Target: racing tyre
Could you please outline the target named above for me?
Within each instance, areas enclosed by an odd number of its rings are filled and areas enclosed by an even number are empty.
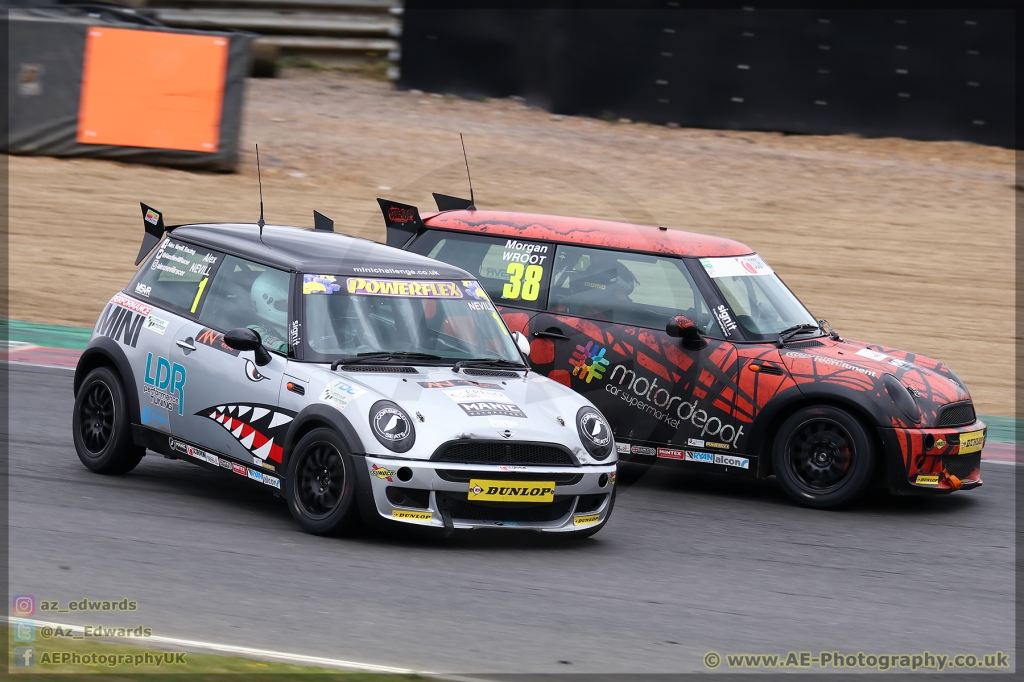
[[[780,485],[793,499],[806,506],[817,508],[830,508],[852,501],[862,494],[869,484],[875,457],[874,447],[866,430],[859,420],[844,410],[828,406],[803,408],[791,416],[782,425],[774,441],[773,454],[773,468]]]
[[[353,460],[344,444],[335,432],[328,428],[318,428],[308,433],[296,444],[288,461],[286,483],[286,496],[292,516],[306,532],[321,535],[336,535],[350,532],[356,527],[359,517],[358,506],[356,502],[356,478]]]
[[[118,374],[106,367],[101,367],[90,372],[83,382],[76,397],[73,414],[73,440],[78,455],[83,464],[92,471],[107,474],[124,474],[135,468],[145,454],[145,448],[136,446],[133,441],[125,389]]]

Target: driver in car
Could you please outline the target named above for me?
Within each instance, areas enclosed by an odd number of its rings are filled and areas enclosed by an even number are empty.
[[[250,291],[250,300],[254,311],[260,322],[247,326],[258,333],[265,347],[283,353],[288,353],[287,332],[288,288],[289,282],[287,273],[268,269],[254,281]]]

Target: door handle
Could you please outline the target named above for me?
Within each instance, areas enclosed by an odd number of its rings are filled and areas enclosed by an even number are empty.
[[[562,340],[567,340],[570,338],[562,333],[560,329],[553,327],[547,330],[534,332],[533,337]]]
[[[191,336],[187,339],[183,340],[177,339],[175,342],[177,346],[178,346],[187,352],[195,351],[196,347],[192,344],[193,340]]]

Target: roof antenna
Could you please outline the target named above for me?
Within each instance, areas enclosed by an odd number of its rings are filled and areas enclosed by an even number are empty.
[[[460,141],[462,145],[467,172],[467,177],[469,182],[470,194],[470,204],[467,208],[467,210],[476,210],[473,190],[466,152],[462,133],[460,133]]]
[[[257,166],[258,174],[259,191],[260,199],[260,217],[257,223],[260,229],[260,239],[262,243],[262,231],[265,224],[264,217],[264,213],[261,178],[259,157],[258,148],[258,142],[256,146]]]

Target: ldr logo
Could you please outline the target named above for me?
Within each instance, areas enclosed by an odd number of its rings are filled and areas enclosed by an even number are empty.
[[[177,363],[172,364],[165,358],[158,356],[154,376],[153,371],[153,353],[148,353],[144,380],[147,385],[159,390],[163,395],[157,394],[152,390],[146,391],[160,407],[170,408],[176,405],[179,416],[183,414],[183,406],[184,398],[183,391],[186,380],[186,371],[184,367]]]

